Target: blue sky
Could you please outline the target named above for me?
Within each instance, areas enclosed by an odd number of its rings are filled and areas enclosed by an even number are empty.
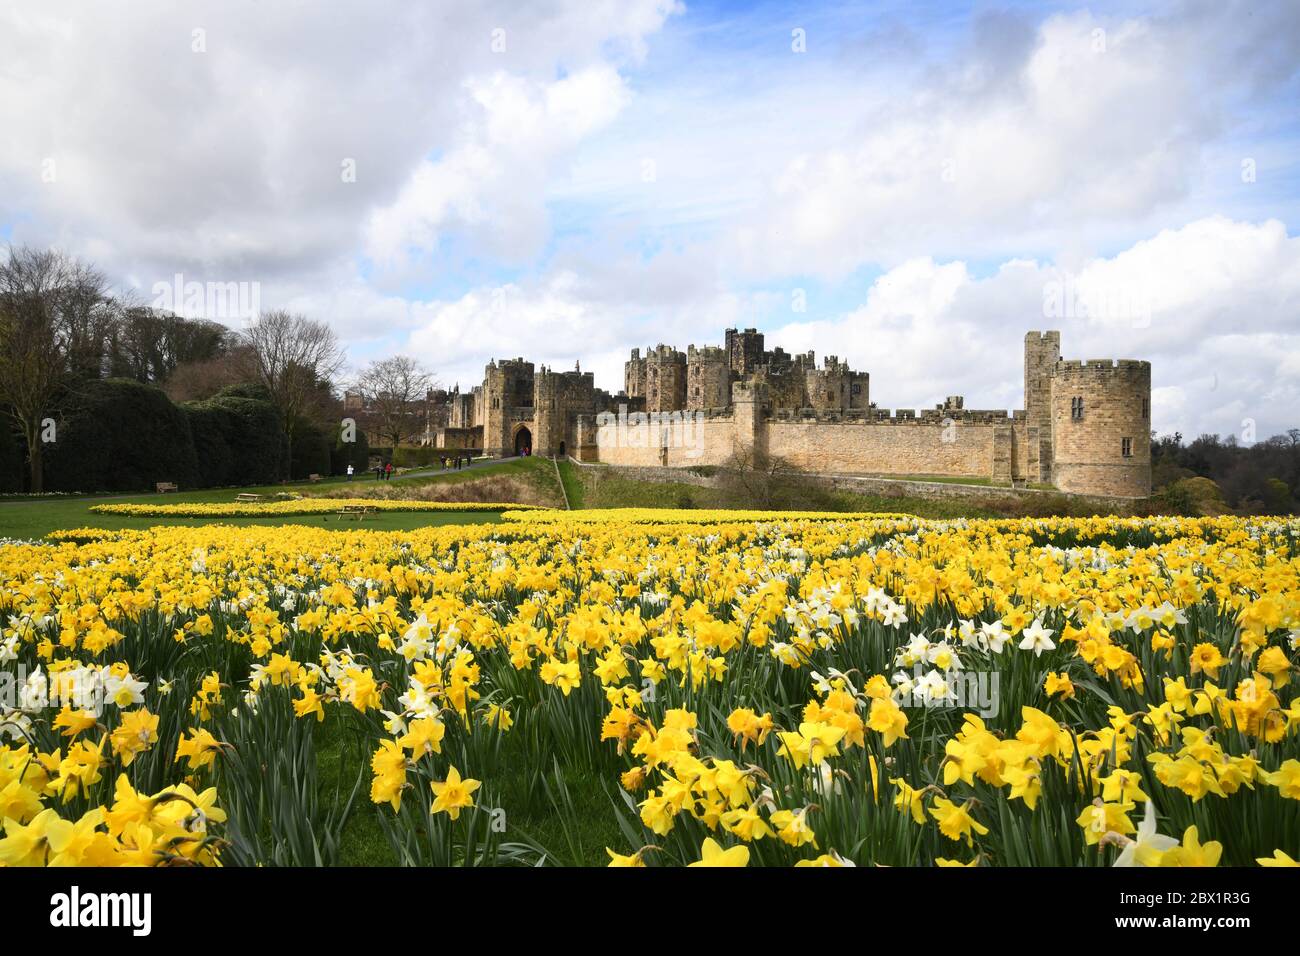
[[[263,306],[286,306],[332,322],[356,365],[400,350],[420,357],[446,382],[475,383],[489,358],[517,354],[564,367],[579,359],[614,391],[631,346],[718,342],[727,325],[759,326],[775,346],[843,355],[872,375],[872,395],[882,407],[922,407],[961,392],[969,407],[1018,408],[1020,339],[1029,328],[1061,327],[1067,355],[1151,358],[1156,429],[1262,436],[1300,424],[1300,293],[1298,9],[1287,3],[682,3],[666,0],[371,4],[217,2],[19,0],[0,12],[0,117],[12,133],[0,147],[0,238],[61,245],[98,263],[121,286],[147,299],[158,280],[257,281]],[[1091,314],[1049,315],[1048,290],[1079,287]]]

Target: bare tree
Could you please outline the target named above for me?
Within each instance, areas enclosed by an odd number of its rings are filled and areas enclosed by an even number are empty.
[[[0,401],[21,430],[27,449],[31,491],[43,491],[42,451],[43,425],[61,391],[78,375],[98,376],[105,331],[112,320],[113,307],[103,273],[58,251],[11,246],[6,260],[0,263]]]
[[[183,362],[177,365],[167,377],[162,387],[171,400],[177,403],[211,398],[226,387],[246,382],[249,368],[254,360],[247,354],[248,346],[240,345],[233,349],[210,358]]]
[[[383,440],[391,443],[394,449],[419,431],[424,425],[428,411],[427,396],[435,386],[433,374],[417,360],[408,356],[399,355],[372,362],[361,372],[356,384],[368,414],[372,417],[375,429]]]
[[[192,363],[209,362],[220,357],[229,350],[234,338],[229,329],[219,323],[206,320],[192,320],[148,307],[124,303],[108,344],[108,363],[110,374],[143,382],[163,383],[169,380],[179,367]]]
[[[263,312],[241,335],[246,346],[247,371],[253,379],[264,385],[285,419],[285,426],[291,446],[298,420],[315,407],[323,383],[328,383],[344,364],[345,355],[334,333],[327,324],[282,310]]]
[[[719,476],[719,486],[725,490],[733,500],[745,502],[751,507],[766,509],[780,507],[788,496],[791,482],[798,474],[785,460],[768,454],[754,444],[742,445],[738,443],[733,447],[733,454],[723,463]]]

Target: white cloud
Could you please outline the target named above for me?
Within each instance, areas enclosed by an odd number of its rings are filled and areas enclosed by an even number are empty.
[[[460,122],[457,142],[442,158],[421,161],[395,201],[373,212],[366,227],[366,248],[371,258],[389,266],[409,252],[436,249],[441,234],[448,228],[471,234],[489,251],[513,261],[535,255],[547,238],[546,188],[559,160],[577,146],[589,133],[612,120],[626,102],[629,95],[617,71],[601,64],[548,84],[498,72],[485,79],[471,78],[463,84],[473,111]]]
[[[1079,243],[1133,236],[1133,227],[1191,200],[1207,174],[1205,148],[1226,133],[1234,100],[1276,67],[1274,56],[1225,64],[1222,57],[1244,28],[1261,48],[1269,42],[1260,29],[1296,30],[1296,12],[1275,11],[1270,25],[1243,22],[1241,12],[1193,7],[1169,18],[1110,20],[1083,12],[1047,17],[1027,44],[996,42],[1009,31],[999,29],[987,43],[978,35],[969,47],[888,98],[856,107],[852,98],[841,100],[843,137],[835,145],[806,148],[774,176],[762,207],[738,228],[731,251],[738,270],[756,276],[793,272],[839,278],[866,262],[893,264],[918,255],[1013,255],[1038,248],[1062,252]],[[1224,175],[1238,173],[1236,157]]]
[[[0,120],[0,224],[13,223],[14,240],[58,244],[98,260],[110,273],[137,275],[145,285],[180,270],[200,278],[262,280],[304,276],[355,252],[371,210],[391,205],[429,156],[462,147],[466,104],[476,95],[498,121],[481,152],[460,155],[454,181],[462,184],[486,168],[506,187],[522,177],[525,184],[499,209],[483,198],[431,193],[434,207],[490,219],[496,236],[512,235],[512,217],[532,212],[542,201],[522,194],[531,186],[544,191],[545,173],[532,173],[534,158],[511,142],[509,125],[524,116],[502,100],[516,90],[546,90],[542,126],[564,126],[571,140],[606,107],[619,82],[613,70],[643,59],[647,39],[676,8],[670,0],[559,0],[527,5],[501,0],[473,3],[372,0],[363,5],[266,4],[249,0],[186,4],[158,0],[84,4],[70,0],[19,0],[0,9]],[[356,182],[343,182],[343,160],[356,160]],[[505,51],[493,53],[494,30],[504,30]]]

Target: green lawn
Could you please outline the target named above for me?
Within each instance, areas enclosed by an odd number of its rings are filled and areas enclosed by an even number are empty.
[[[0,501],[0,538],[37,538],[55,530],[85,527],[110,529],[145,528],[163,525],[198,526],[215,522],[209,518],[159,517],[130,517],[93,514],[89,508],[102,503],[233,503],[239,493],[271,494],[287,490],[309,493],[329,489],[374,486],[379,482],[355,480],[349,484],[340,477],[319,482],[240,488],[228,488],[164,494],[150,493],[127,496],[70,497]],[[363,521],[340,519],[333,515],[221,519],[219,523],[239,526],[262,525],[308,525],[335,529],[406,530],[437,525],[499,522],[498,514],[482,512],[444,512],[440,513],[383,513]],[[393,484],[421,481],[461,481],[493,471],[495,467],[422,479],[393,480]]]
[[[558,461],[558,467],[565,494],[571,509],[581,509],[585,507],[585,487],[578,472],[578,467],[567,459]]]

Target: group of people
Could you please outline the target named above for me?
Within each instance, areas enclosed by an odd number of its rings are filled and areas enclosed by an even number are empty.
[[[376,480],[389,480],[393,471],[393,467],[391,461],[381,465],[377,465],[374,470],[376,476]],[[349,463],[346,468],[346,479],[351,482],[355,472],[354,464]]]
[[[471,464],[471,457],[467,455],[459,455],[451,457],[440,456],[441,469],[446,470],[451,467],[458,470],[467,467]],[[376,480],[391,480],[395,469],[391,461],[375,466],[374,471]],[[354,466],[350,463],[346,469],[347,480],[351,481],[354,474]]]

